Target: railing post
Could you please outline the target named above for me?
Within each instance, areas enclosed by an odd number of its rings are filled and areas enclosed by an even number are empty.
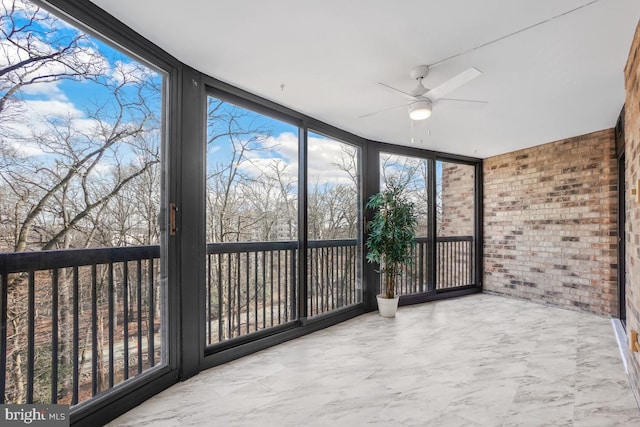
[[[73,370],[72,381],[72,405],[78,404],[80,382],[78,373],[79,369],[79,291],[79,270],[78,266],[73,266],[73,282],[72,286],[73,310],[73,345],[72,355],[73,359],[72,366]]]
[[[154,287],[155,281],[154,260],[152,256],[148,261],[148,323],[147,332],[148,336],[147,340],[148,352],[148,358],[149,366],[151,367],[155,366],[155,344],[154,340],[155,336],[155,310]]]
[[[217,276],[218,282],[217,281],[218,295],[218,341],[221,341],[223,336],[223,329],[224,327],[222,319],[223,314],[224,310],[223,299],[222,273],[222,254],[218,253],[217,256],[217,260],[218,272]]]
[[[126,261],[122,263],[123,273],[123,338],[124,352],[123,356],[124,368],[124,379],[129,379],[129,333],[128,329],[129,323],[129,299],[128,262]]]
[[[59,270],[56,268],[53,269],[52,284],[52,347],[51,368],[52,366],[51,375],[51,404],[57,404],[58,372],[58,363],[59,359],[58,354],[58,349],[59,339],[58,334],[59,330],[58,323],[58,304],[59,282]]]
[[[100,386],[99,383],[97,361],[98,357],[97,314],[98,309],[97,298],[97,267],[95,264],[91,266],[91,323],[92,343],[91,348],[92,360],[91,364],[92,380],[92,395],[95,396],[99,391]]]
[[[33,403],[34,385],[35,349],[35,274],[33,270],[29,271],[28,284],[28,311],[27,309],[28,323],[27,332],[28,336],[27,365],[27,380],[26,403]]]
[[[6,373],[7,357],[7,307],[8,285],[8,274],[2,262],[0,266],[1,287],[0,292],[0,349],[3,351],[0,351],[0,403],[5,404]]]
[[[251,309],[250,305],[251,301],[250,295],[250,273],[249,252],[245,252],[245,278],[246,282],[245,286],[246,294],[246,311],[245,315],[246,319],[246,334],[250,333],[250,317]]]
[[[424,275],[424,247],[425,243],[420,243],[417,249],[417,264],[415,268],[415,280],[417,281],[416,290],[417,293],[424,293],[424,283],[423,279]]]
[[[206,270],[207,276],[206,289],[206,293],[207,299],[205,303],[205,316],[207,339],[207,343],[212,343],[212,328],[211,328],[212,310],[212,255],[207,252],[206,257],[207,263]]]
[[[143,338],[142,329],[142,260],[137,260],[137,298],[136,302],[137,318],[137,342],[138,349],[137,353],[138,359],[138,374],[143,372],[143,367],[143,347],[142,342]]]
[[[114,376],[115,364],[114,331],[115,303],[114,299],[116,295],[115,293],[114,276],[114,267],[113,262],[109,262],[108,267],[108,295],[109,299],[108,306],[108,312],[109,320],[108,325],[109,347],[109,388],[113,387],[115,380]]]
[[[297,297],[297,282],[296,278],[297,274],[296,251],[294,249],[289,251],[291,259],[290,261],[291,269],[290,273],[291,275],[290,285],[291,287],[290,310],[290,319],[293,320],[297,318],[297,312],[298,308],[297,306],[298,302]]]

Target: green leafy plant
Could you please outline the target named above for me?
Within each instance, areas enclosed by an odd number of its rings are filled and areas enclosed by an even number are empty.
[[[384,298],[394,298],[395,292],[395,279],[400,273],[401,264],[413,264],[412,250],[416,244],[415,240],[417,225],[417,217],[414,203],[408,201],[404,195],[402,187],[391,183],[382,191],[370,197],[366,206],[375,211],[373,218],[368,224],[369,234],[366,243],[368,249],[367,258],[368,262],[379,264],[384,275]]]

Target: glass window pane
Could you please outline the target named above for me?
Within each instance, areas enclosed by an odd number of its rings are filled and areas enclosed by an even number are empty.
[[[307,206],[308,228],[308,311],[310,317],[361,302],[361,224],[362,212],[360,148],[310,131],[308,137],[308,199]]]
[[[162,302],[159,213],[161,208],[163,175],[162,162],[164,75],[30,2],[16,1],[0,4],[0,71],[0,247],[8,263],[0,273],[7,286],[9,310],[7,316],[7,366],[0,367],[6,378],[6,403],[80,403],[165,362],[164,341],[160,332],[164,319]],[[25,259],[34,260],[31,266],[19,267]]]
[[[429,161],[425,159],[388,153],[380,153],[380,185],[381,189],[390,184],[402,187],[406,198],[415,204],[418,218],[418,235],[416,240],[417,244],[414,253],[414,264],[404,266],[396,283],[396,293],[400,295],[428,292],[428,248],[429,242],[428,238],[429,210]]]
[[[298,191],[298,128],[280,121],[214,97],[208,96],[206,204],[207,238],[207,266],[208,272],[206,309],[207,313],[206,341],[208,345],[256,332],[289,322],[297,318],[295,292],[297,283]]]
[[[235,242],[297,240],[298,144],[298,128],[280,121],[210,96],[208,100],[207,187],[207,233],[209,242]]]
[[[436,288],[441,289],[474,284],[473,254],[475,225],[474,221],[475,207],[475,166],[451,162],[437,161],[436,166],[436,215],[437,219],[436,268]]]
[[[415,203],[418,216],[418,237],[424,237],[428,235],[428,209],[429,199],[428,190],[429,170],[428,161],[425,159],[388,153],[380,153],[380,185],[382,189],[389,183],[401,186],[409,200]]]

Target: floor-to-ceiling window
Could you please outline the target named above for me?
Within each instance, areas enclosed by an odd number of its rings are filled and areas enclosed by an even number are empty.
[[[164,204],[165,72],[80,29],[77,25],[26,1],[11,1],[0,4],[0,216],[0,262],[2,322],[0,370],[0,395],[3,403],[58,403],[76,406],[167,364],[165,293],[165,237],[158,219]]]
[[[430,249],[432,245],[429,237],[431,220],[430,215],[430,168],[431,160],[429,159],[384,152],[380,156],[380,185],[381,189],[388,185],[399,186],[408,200],[415,204],[418,221],[416,245],[414,252],[413,263],[403,267],[396,283],[396,292],[401,295],[429,292]]]
[[[296,302],[298,275],[297,267],[298,231],[298,127],[209,95],[207,102],[206,230],[207,238],[206,343],[210,345],[291,322],[297,318]]]
[[[436,289],[448,289],[475,284],[476,276],[475,269],[476,261],[474,255],[475,248],[476,188],[476,165],[437,160],[436,168]]]
[[[429,152],[420,153],[415,150],[394,149],[379,152],[379,184],[381,189],[390,184],[401,187],[406,197],[415,204],[418,215],[418,233],[413,262],[403,267],[396,284],[396,292],[406,301],[415,302],[427,300],[433,295],[478,285],[478,221],[478,163],[464,159],[446,159]]]
[[[362,256],[362,205],[361,148],[314,132],[308,132],[308,162],[307,215],[308,227],[307,258],[307,294],[308,316],[314,316],[362,302],[362,282],[361,278]]]

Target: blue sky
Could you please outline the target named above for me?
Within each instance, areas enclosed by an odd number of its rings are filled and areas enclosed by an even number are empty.
[[[25,143],[33,133],[44,132],[46,119],[53,117],[74,117],[73,124],[79,129],[85,129],[96,123],[88,118],[87,111],[95,110],[96,106],[108,103],[112,96],[110,90],[102,85],[86,80],[82,81],[66,79],[56,81],[32,84],[24,87],[17,95],[22,102],[16,106],[19,112],[19,119],[5,125],[13,130],[17,138],[13,143],[24,155],[35,155],[39,153],[37,147]],[[100,64],[104,71],[103,80],[114,83],[130,77],[143,75],[134,69],[137,62],[104,42],[90,36],[82,44],[83,50],[78,55],[86,55],[91,52],[96,55],[92,57],[96,64]],[[50,48],[66,44],[81,32],[58,18],[51,21],[44,21],[31,27],[36,32],[30,33],[35,39],[35,45],[43,52]],[[14,63],[27,58],[24,52],[14,48],[7,40],[0,40],[0,44],[5,54],[2,60]],[[66,69],[62,64],[51,64],[31,72],[30,77],[60,73]],[[34,8],[33,4],[16,1],[14,6],[27,8],[26,12],[14,15],[17,25],[27,24],[26,18]],[[150,101],[150,106],[159,117],[161,111],[161,102]],[[124,89],[130,94],[134,94],[132,85],[127,85]],[[162,76],[156,73],[154,78],[161,82]],[[134,120],[131,114],[124,119]]]

